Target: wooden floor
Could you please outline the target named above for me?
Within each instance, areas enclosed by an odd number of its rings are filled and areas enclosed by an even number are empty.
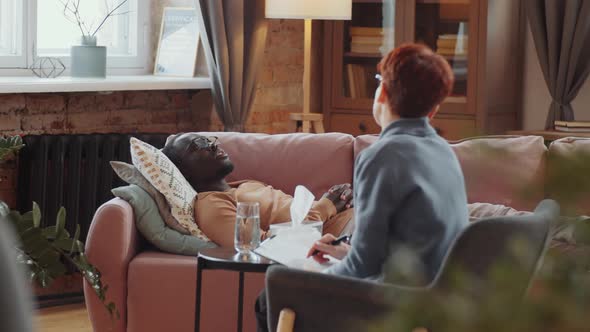
[[[73,304],[63,306],[40,309],[35,317],[36,331],[41,332],[92,332],[91,324],[90,324],[84,304]]]

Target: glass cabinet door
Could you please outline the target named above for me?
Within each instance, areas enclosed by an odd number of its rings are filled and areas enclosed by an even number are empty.
[[[353,0],[352,20],[334,26],[334,35],[333,44],[335,56],[333,66],[332,89],[333,105],[338,108],[345,109],[370,110],[375,91],[378,86],[378,82],[375,78],[377,71],[377,65],[384,54],[388,53],[395,45],[395,11],[396,0]]]
[[[468,99],[472,94],[470,81],[474,80],[475,64],[477,50],[475,40],[476,21],[470,19],[477,8],[473,5],[471,0],[415,0],[414,27],[414,40],[427,45],[448,61],[452,68],[455,78],[455,84],[451,95],[441,107],[440,113],[468,113],[472,107],[467,107]],[[473,38],[469,35],[473,32]]]

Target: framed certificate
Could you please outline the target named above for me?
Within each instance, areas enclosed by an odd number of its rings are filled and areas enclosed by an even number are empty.
[[[196,10],[193,8],[188,8],[166,7],[163,14],[160,35],[154,69],[154,75],[189,77],[194,77],[195,71],[199,40],[199,32],[197,22]]]

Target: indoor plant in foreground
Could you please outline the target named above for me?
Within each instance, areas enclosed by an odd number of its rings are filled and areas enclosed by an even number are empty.
[[[71,264],[88,282],[111,315],[119,318],[119,314],[113,302],[107,303],[105,295],[109,286],[102,284],[100,273],[87,259],[84,253],[84,244],[79,240],[80,228],[77,224],[73,236],[65,229],[66,217],[65,207],[60,208],[56,218],[55,225],[41,227],[41,211],[37,203],[33,202],[32,210],[23,214],[17,211],[10,210],[6,204],[0,201],[0,222],[7,221],[11,223],[17,235],[18,242],[14,246],[17,262],[26,266],[27,274],[31,281],[36,283],[44,288],[49,287],[53,280],[67,273],[66,264]],[[20,136],[5,138],[0,137],[0,161],[13,155],[24,146]]]

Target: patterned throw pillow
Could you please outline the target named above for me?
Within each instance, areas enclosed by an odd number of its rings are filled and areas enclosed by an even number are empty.
[[[197,193],[188,182],[173,163],[158,149],[146,143],[135,138],[130,139],[132,161],[134,165],[145,178],[165,197],[169,204],[174,218],[194,236],[204,240],[209,241],[205,234],[198,227],[194,218],[194,203]]]

